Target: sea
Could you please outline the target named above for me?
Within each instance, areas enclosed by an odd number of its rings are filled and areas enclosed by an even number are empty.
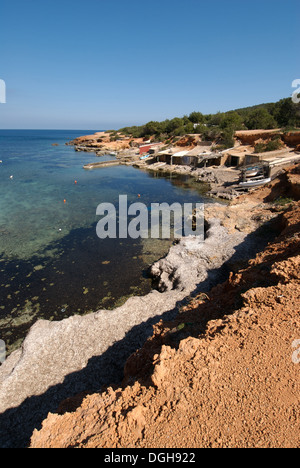
[[[0,130],[0,339],[5,342],[8,354],[20,346],[32,325],[39,319],[62,320],[74,314],[84,315],[101,309],[110,310],[123,304],[130,296],[147,294],[153,287],[149,271],[152,264],[167,253],[174,239],[98,239],[96,228],[99,217],[96,213],[97,206],[102,203],[118,204],[120,195],[128,195],[128,204],[140,201],[149,206],[153,203],[198,203],[203,201],[212,202],[205,196],[208,187],[188,177],[153,173],[128,166],[114,166],[89,171],[82,169],[85,164],[115,158],[110,155],[97,157],[95,153],[77,152],[68,143],[76,137],[95,133],[95,130]]]

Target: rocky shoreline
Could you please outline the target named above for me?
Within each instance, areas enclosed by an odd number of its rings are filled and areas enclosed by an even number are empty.
[[[237,190],[240,172],[238,169],[221,167],[199,168],[193,168],[189,166],[170,165],[163,163],[155,163],[151,159],[142,161],[137,153],[136,149],[127,149],[125,150],[119,150],[114,153],[117,161],[101,162],[92,163],[84,166],[84,169],[95,169],[118,164],[131,166],[144,171],[187,176],[194,178],[196,182],[209,184],[210,188],[207,195],[213,198],[219,199],[232,200],[240,195],[240,191]],[[75,146],[75,150],[91,152],[91,148],[85,147]],[[96,151],[97,156],[101,159],[101,156],[107,155],[107,150]]]
[[[120,381],[126,360],[151,334],[153,324],[160,320],[174,317],[183,300],[194,291],[198,283],[206,283],[206,289],[213,283],[213,279],[209,278],[209,272],[216,269],[234,254],[234,250],[245,238],[240,232],[234,238],[216,221],[212,221],[205,244],[201,244],[196,238],[186,239],[171,249],[167,258],[153,266],[153,274],[167,286],[164,293],[154,290],[145,297],[132,297],[121,307],[112,311],[100,311],[83,317],[75,316],[60,322],[37,321],[30,331],[20,349],[12,353],[0,368],[0,414],[1,427],[0,438],[2,446],[26,445],[25,439],[30,437],[32,431],[47,415],[49,411],[55,411],[60,401],[88,389],[96,391],[103,385]],[[220,245],[219,256],[215,252],[215,245]],[[177,285],[173,290],[172,278]],[[197,261],[193,258],[197,252]],[[167,285],[166,276],[170,279]],[[199,261],[202,267],[199,271]]]
[[[141,170],[152,172],[161,172],[178,175],[185,175],[190,177],[201,183],[205,183],[211,185],[207,196],[228,200],[232,200],[241,194],[236,190],[240,172],[237,168],[218,167],[200,168],[194,168],[189,166],[177,165],[169,165],[165,163],[155,163],[155,157],[151,157],[145,160],[141,160],[139,152],[139,146],[144,143],[143,138],[125,138],[115,141],[111,141],[110,135],[105,132],[99,132],[93,135],[83,136],[67,144],[73,145],[75,151],[92,152],[101,159],[101,157],[110,154],[115,156],[120,165],[127,165],[135,167]],[[86,165],[83,169],[95,169],[117,164],[115,161],[108,162],[102,161]],[[195,143],[191,137],[182,139],[182,144],[190,145],[185,147],[191,149]],[[178,147],[178,150],[186,148]]]
[[[27,446],[33,430],[38,427],[49,412],[55,412],[60,402],[81,392],[94,392],[109,384],[118,383],[122,380],[125,363],[131,354],[141,347],[151,334],[153,326],[161,320],[169,320],[175,317],[187,301],[199,294],[205,294],[225,279],[235,266],[242,264],[262,250],[273,235],[272,228],[278,215],[273,205],[249,195],[240,196],[238,192],[231,192],[230,185],[235,181],[237,174],[236,170],[223,168],[193,169],[184,166],[150,165],[141,160],[133,148],[117,148],[116,153],[116,163],[132,165],[142,170],[167,171],[187,175],[211,184],[212,196],[234,199],[229,205],[208,203],[205,209],[206,235],[204,242],[196,237],[185,238],[171,248],[167,256],[154,264],[151,273],[158,287],[145,297],[132,297],[123,306],[111,311],[101,310],[83,317],[74,316],[59,322],[37,321],[30,331],[20,349],[12,353],[0,368],[0,422],[4,430],[0,429],[0,446],[5,447]],[[284,170],[282,179],[275,179],[265,190],[269,193],[287,194],[291,191],[298,196],[299,188],[298,175]],[[92,144],[88,150],[95,151]],[[278,183],[281,188],[276,191]]]
[[[252,230],[255,223],[260,222],[262,230],[277,229],[272,241],[248,262],[231,263],[227,280],[213,288],[206,294],[202,292],[183,306],[173,321],[161,321],[154,328],[151,338],[127,360],[122,385],[112,385],[93,394],[83,393],[62,403],[54,415],[50,413],[40,429],[35,430],[31,440],[31,448],[190,448],[194,447],[221,448],[299,448],[299,352],[296,348],[300,331],[299,312],[300,299],[299,276],[299,236],[300,202],[287,201],[277,204],[278,197],[291,196],[299,186],[299,165],[270,186],[238,200],[231,205],[229,213],[224,210],[218,211],[219,222],[213,223],[207,239],[219,240],[221,250],[223,234],[216,235],[215,228],[221,225],[227,233],[248,232],[241,246],[245,247],[253,233],[257,243],[257,231]],[[174,250],[154,268],[168,273],[167,278],[162,278],[161,287],[169,294],[172,289],[174,270],[181,252]],[[184,288],[186,271],[177,272],[183,280],[179,283]],[[291,174],[294,183],[290,186],[286,183]],[[215,245],[214,251],[206,254],[218,253]],[[189,261],[193,272],[193,260]]]
[[[239,265],[255,255],[257,251],[263,249],[270,237],[257,232],[258,228],[275,219],[279,214],[272,207],[255,200],[243,200],[229,207],[216,204],[207,207],[205,216],[207,225],[206,239],[203,243],[196,237],[183,239],[171,248],[168,255],[153,265],[152,274],[157,280],[158,288],[144,297],[132,297],[121,307],[112,311],[103,310],[83,317],[75,316],[60,322],[37,321],[30,331],[21,348],[10,355],[0,369],[0,420],[1,424],[0,443],[2,447],[15,447],[26,446],[33,431],[50,412],[55,412],[60,402],[81,392],[99,391],[102,386],[122,381],[125,364],[130,355],[143,345],[152,332],[153,325],[162,319],[167,320],[174,318],[190,297],[205,293],[218,283],[224,280],[235,264]],[[249,209],[252,214],[249,218]]]
[[[218,141],[202,141],[202,136],[198,134],[190,134],[156,143],[154,136],[147,140],[118,132],[98,132],[93,135],[88,135],[77,138],[69,143],[74,146],[75,151],[93,152],[99,157],[109,154],[114,155],[119,164],[134,166],[139,169],[152,172],[183,175],[193,178],[196,182],[210,184],[209,196],[216,199],[234,200],[244,192],[251,191],[252,188],[243,189],[239,184],[241,175],[241,166],[248,161],[267,161],[270,166],[270,174],[272,181],[281,173],[282,167],[294,164],[300,160],[299,150],[300,132],[291,132],[285,133],[281,131],[257,130],[259,131],[244,131],[236,132],[234,138],[234,147],[223,151],[219,150]],[[281,141],[281,150],[257,154],[256,149],[258,143],[271,141],[275,134]],[[113,162],[108,163],[103,162],[87,164],[84,169],[92,169],[117,164]],[[183,160],[177,155],[188,155],[190,165],[183,165]],[[144,159],[141,154],[145,156],[145,152],[150,152]]]

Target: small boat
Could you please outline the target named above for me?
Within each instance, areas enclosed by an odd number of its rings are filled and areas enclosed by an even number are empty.
[[[254,179],[242,182],[239,183],[239,186],[245,188],[251,187],[255,187],[265,185],[271,182],[271,178],[267,178],[265,179]]]
[[[257,176],[258,174],[262,173],[263,169],[263,167],[258,165],[253,165],[255,166],[251,166],[245,167],[243,171],[246,178],[253,177]]]
[[[150,156],[151,155],[147,154],[145,155],[141,157],[140,156],[140,160],[144,160],[150,157]]]
[[[244,188],[259,187],[267,184],[271,182],[271,169],[269,163],[264,162],[253,165],[245,166],[242,170],[239,185],[239,187]]]
[[[259,171],[257,170],[251,170],[253,171],[249,171],[245,174],[246,178],[253,177],[257,176]]]

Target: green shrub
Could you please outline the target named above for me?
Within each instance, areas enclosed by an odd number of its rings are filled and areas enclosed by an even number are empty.
[[[282,146],[282,143],[279,137],[277,137],[273,139],[266,143],[260,143],[256,144],[254,153],[261,153],[275,151],[279,150]]]
[[[280,149],[282,145],[281,141],[278,137],[277,139],[272,140],[267,143],[265,151],[267,152],[270,151],[275,151]]]

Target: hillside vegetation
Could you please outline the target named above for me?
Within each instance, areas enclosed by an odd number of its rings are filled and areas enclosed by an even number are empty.
[[[177,137],[191,133],[198,133],[202,135],[203,140],[213,141],[217,141],[221,147],[225,149],[234,146],[234,133],[239,130],[272,129],[281,128],[287,131],[300,127],[300,104],[294,104],[290,97],[274,103],[269,103],[222,113],[204,115],[200,112],[195,111],[188,115],[165,120],[161,122],[155,121],[151,121],[141,126],[124,127],[118,131],[126,135],[129,135],[135,138],[147,138],[154,137],[155,141],[165,141],[169,139],[172,141]]]

